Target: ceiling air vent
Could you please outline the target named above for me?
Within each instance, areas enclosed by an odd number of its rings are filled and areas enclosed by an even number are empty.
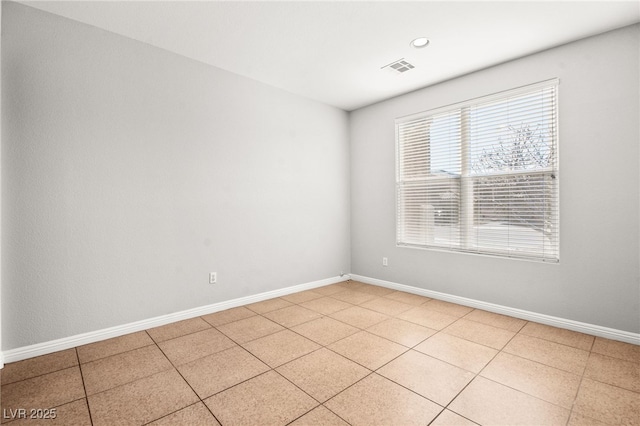
[[[389,64],[382,67],[381,69],[386,69],[396,74],[401,74],[416,67],[402,58]]]

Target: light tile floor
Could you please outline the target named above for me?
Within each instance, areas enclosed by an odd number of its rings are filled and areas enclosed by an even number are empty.
[[[640,425],[640,347],[569,331],[384,288],[350,281],[310,290],[6,365],[1,374],[2,421],[16,426],[35,421],[16,418],[26,414],[42,415],[55,413],[56,418],[38,421],[47,425],[350,425],[604,425]]]

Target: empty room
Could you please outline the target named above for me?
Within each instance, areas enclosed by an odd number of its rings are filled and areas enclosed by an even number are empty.
[[[629,1],[10,1],[0,2],[0,389],[1,423],[56,425],[570,425],[640,425],[640,3]]]

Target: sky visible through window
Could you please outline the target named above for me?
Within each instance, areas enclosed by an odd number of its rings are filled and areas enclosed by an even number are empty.
[[[431,150],[430,165],[432,174],[442,174],[444,173],[459,176],[461,173],[460,153],[461,149],[460,114],[458,112],[442,114],[434,117],[430,129],[430,144]]]

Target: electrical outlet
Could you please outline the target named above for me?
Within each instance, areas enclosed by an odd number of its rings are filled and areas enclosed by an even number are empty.
[[[215,284],[217,281],[217,272],[210,272],[209,277],[209,284]]]
[[[387,257],[383,257],[382,261],[382,265],[385,267],[389,266],[388,265],[388,259]]]

